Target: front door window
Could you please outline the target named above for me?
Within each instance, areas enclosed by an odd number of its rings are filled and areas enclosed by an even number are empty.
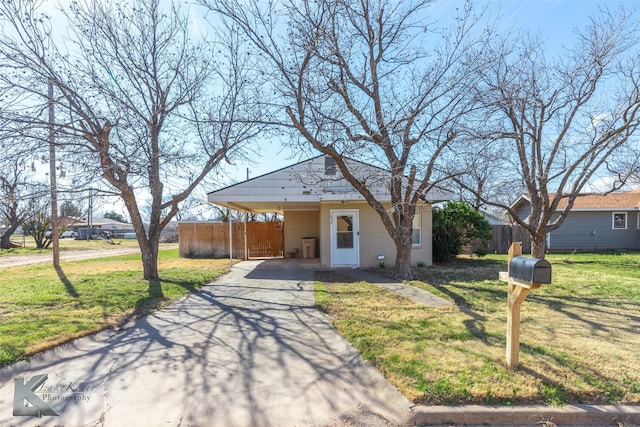
[[[337,217],[336,240],[337,248],[341,249],[354,248],[354,239],[353,216],[349,215],[341,215]]]

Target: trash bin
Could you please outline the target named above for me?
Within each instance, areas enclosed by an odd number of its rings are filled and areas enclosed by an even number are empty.
[[[316,258],[316,238],[311,237],[307,237],[302,239],[303,258]]]

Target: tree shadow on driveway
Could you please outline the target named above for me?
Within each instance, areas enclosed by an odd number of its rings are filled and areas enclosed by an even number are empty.
[[[60,351],[46,354],[29,364],[20,364],[22,369],[55,372],[59,375],[81,376],[101,385],[99,408],[82,410],[82,406],[70,401],[57,402],[55,410],[62,415],[55,422],[69,426],[86,425],[88,420],[102,420],[103,425],[133,425],[142,419],[149,425],[265,426],[274,425],[322,425],[361,405],[398,422],[409,414],[409,402],[390,386],[378,372],[361,359],[356,350],[338,335],[321,312],[314,308],[312,269],[294,272],[281,269],[281,279],[277,278],[277,268],[252,261],[238,264],[231,273],[162,311],[138,320],[119,331],[106,331],[93,337],[73,342]],[[15,366],[10,375],[18,375]],[[0,375],[3,382],[11,378]],[[84,424],[74,423],[81,418]],[[5,421],[0,414],[0,425]],[[4,386],[0,399],[4,399]]]

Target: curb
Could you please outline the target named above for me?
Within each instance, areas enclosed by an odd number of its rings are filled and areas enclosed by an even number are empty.
[[[552,407],[540,405],[507,407],[503,406],[492,406],[467,405],[463,406],[417,406],[412,409],[412,416],[408,423],[417,426],[454,425],[532,425],[539,426],[544,424],[557,425],[609,426],[613,425],[628,426],[640,425],[640,406],[590,405],[568,405],[561,407]]]

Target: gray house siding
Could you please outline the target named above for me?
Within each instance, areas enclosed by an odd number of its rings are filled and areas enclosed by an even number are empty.
[[[531,206],[528,204],[522,204],[521,206],[516,209],[519,218],[525,219],[526,218],[530,215],[531,211]]]
[[[621,210],[616,212],[625,212],[627,217],[626,229],[614,229],[612,224],[613,220],[613,211],[572,211],[568,216],[560,228],[550,233],[548,250],[575,250],[636,249],[640,249],[640,233],[638,229],[638,212]]]

